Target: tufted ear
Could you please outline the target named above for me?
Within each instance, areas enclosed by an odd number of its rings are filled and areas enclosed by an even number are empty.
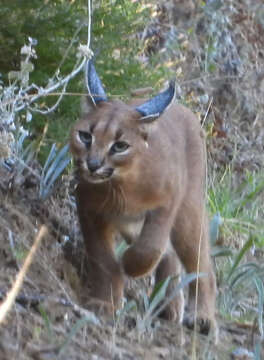
[[[168,89],[167,89],[148,101],[137,107],[136,108],[136,109],[142,116],[143,117],[139,120],[145,123],[150,123],[152,122],[160,116],[171,104],[174,101],[176,93],[175,86],[175,82],[171,81],[169,85]]]
[[[107,97],[106,95],[100,79],[97,74],[92,60],[88,60],[85,69],[85,79],[89,97],[93,104],[95,105],[102,101],[107,101]]]

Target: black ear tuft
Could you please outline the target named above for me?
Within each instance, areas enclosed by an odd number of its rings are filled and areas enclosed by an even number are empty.
[[[136,110],[143,116],[143,118],[149,119],[149,122],[151,122],[151,119],[154,119],[161,115],[170,105],[173,101],[174,101],[176,92],[175,87],[175,82],[171,81],[169,85],[168,89],[167,89],[148,101],[137,107],[136,106]]]
[[[94,105],[95,105],[102,101],[107,101],[107,97],[106,95],[100,79],[97,74],[92,60],[88,60],[85,69],[85,77],[88,94],[91,98]]]

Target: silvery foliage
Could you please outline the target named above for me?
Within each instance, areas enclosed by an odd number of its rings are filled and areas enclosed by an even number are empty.
[[[5,86],[3,82],[0,83],[0,157],[1,163],[8,167],[16,163],[16,157],[20,157],[23,144],[29,133],[19,124],[19,120],[17,120],[18,107],[27,104],[29,92],[32,90],[32,86],[29,86],[29,74],[33,71],[34,67],[33,63],[30,61],[34,58],[37,58],[34,47],[37,43],[36,39],[28,38],[29,43],[21,48],[21,56],[20,71],[12,71],[8,73],[9,85]],[[29,122],[33,118],[31,113],[28,109],[26,112],[26,121]]]
[[[77,59],[72,72],[65,76],[60,76],[60,69],[57,70],[52,78],[48,82],[47,86],[43,88],[33,83],[30,83],[30,73],[35,69],[32,60],[37,58],[35,47],[37,44],[37,40],[29,37],[27,44],[22,47],[20,53],[21,56],[20,71],[12,71],[8,73],[9,85],[5,86],[0,76],[0,166],[4,166],[10,170],[15,170],[16,174],[21,175],[25,167],[30,170],[28,165],[32,160],[34,156],[34,148],[32,144],[25,148],[24,141],[29,137],[29,132],[21,125],[19,116],[22,110],[26,122],[32,121],[34,113],[48,114],[57,108],[66,90],[69,81],[77,75],[82,70],[87,59],[92,56],[92,53],[87,45],[80,45],[77,54]],[[55,181],[68,164],[70,160],[67,154],[68,148],[67,144],[59,153],[53,144],[50,154],[44,167],[45,169],[40,176],[32,171],[30,172],[37,177],[40,182],[40,197],[46,198],[49,194]],[[56,102],[52,107],[40,108],[37,101],[60,88],[62,88],[61,94]]]

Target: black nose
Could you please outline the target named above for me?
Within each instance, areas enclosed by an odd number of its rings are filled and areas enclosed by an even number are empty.
[[[88,169],[91,171],[89,172],[93,172],[95,171],[101,167],[101,161],[97,159],[91,159],[87,161]]]

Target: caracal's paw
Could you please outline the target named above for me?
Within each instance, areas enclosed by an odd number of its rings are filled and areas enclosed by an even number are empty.
[[[115,311],[115,309],[112,303],[95,298],[91,298],[93,297],[89,298],[85,305],[86,308],[90,311],[94,312],[96,315],[101,316],[112,317]]]
[[[181,324],[183,321],[184,309],[184,298],[183,291],[181,291],[177,297],[169,304],[166,307],[159,315],[159,317],[164,319],[167,320],[173,321],[179,324]]]
[[[209,317],[208,314],[200,313],[198,312],[197,316],[196,318],[194,312],[190,313],[188,312],[184,314],[183,324],[186,326],[190,329],[194,329],[195,327],[195,321],[196,323],[196,330],[202,334],[206,335],[211,334],[214,340],[214,344],[218,342],[218,329],[215,317]]]

